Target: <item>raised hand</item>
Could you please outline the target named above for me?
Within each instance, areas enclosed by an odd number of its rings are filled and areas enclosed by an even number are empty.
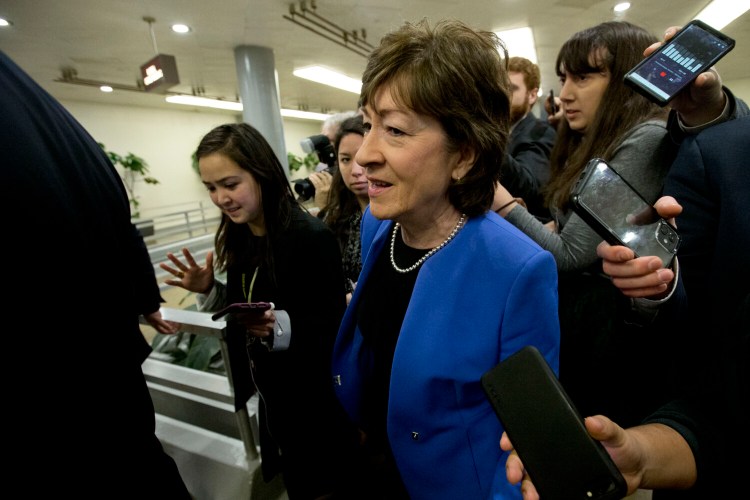
[[[185,262],[183,263],[178,257],[171,253],[167,253],[167,258],[172,262],[173,267],[166,263],[160,263],[160,267],[174,276],[177,279],[167,279],[164,283],[174,286],[178,286],[195,293],[209,293],[214,283],[213,254],[210,250],[206,256],[206,262],[205,266],[199,266],[187,248],[183,248],[182,251]]]

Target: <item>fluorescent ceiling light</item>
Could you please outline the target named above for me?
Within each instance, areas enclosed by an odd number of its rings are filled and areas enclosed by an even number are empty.
[[[243,108],[242,104],[238,102],[215,99],[188,95],[171,95],[166,97],[166,101],[171,103],[228,110],[241,112]],[[323,121],[329,117],[329,114],[295,110],[282,108],[280,111],[281,116],[292,118],[304,119],[318,121]]]
[[[331,115],[327,114],[312,112],[281,108],[281,115],[285,117],[305,119],[312,120],[320,121],[324,121]]]
[[[243,108],[241,103],[232,101],[226,101],[196,96],[184,95],[174,95],[165,97],[167,102],[186,105],[198,106],[235,111],[242,111]]]
[[[532,29],[528,27],[521,28],[501,31],[495,31],[496,35],[503,41],[510,57],[523,57],[531,61],[536,64],[538,61]]]
[[[719,30],[722,29],[750,9],[750,0],[714,0],[701,11],[695,18],[700,20]]]
[[[360,95],[361,89],[361,81],[319,66],[312,66],[310,67],[300,68],[293,71],[295,76],[333,87]]]

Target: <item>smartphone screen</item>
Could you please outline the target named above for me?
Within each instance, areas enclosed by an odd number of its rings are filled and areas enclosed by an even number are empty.
[[[694,20],[689,23],[671,39],[637,65],[625,75],[625,82],[646,97],[663,106],[688,85],[701,73],[707,70],[734,47],[735,41],[721,32],[698,20]]]
[[[571,201],[574,211],[594,229],[600,236],[611,244],[627,246],[633,250],[637,256],[648,256],[655,255],[660,257],[665,267],[670,265],[678,249],[681,239],[674,226],[659,216],[655,209],[624,179],[602,159],[595,158],[587,164],[571,196]]]
[[[535,347],[527,346],[512,355],[484,374],[481,379],[483,388],[541,498],[549,500],[611,500],[623,498],[627,491],[625,480],[601,444],[590,436],[581,417],[546,361]]]

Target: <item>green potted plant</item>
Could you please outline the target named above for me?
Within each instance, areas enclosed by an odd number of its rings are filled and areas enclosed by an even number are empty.
[[[304,166],[308,171],[313,169],[319,162],[318,156],[314,153],[309,153],[303,158],[298,156],[291,152],[287,152],[289,168],[290,173],[295,172]]]
[[[107,151],[106,147],[103,143],[98,143],[105,152],[114,166],[121,168],[121,177],[127,191],[129,200],[132,207],[131,216],[136,219],[140,217],[139,204],[140,206],[139,198],[135,193],[136,183],[139,179],[148,184],[159,184],[160,181],[149,175],[149,167],[144,159],[129,152],[124,157],[112,151]]]

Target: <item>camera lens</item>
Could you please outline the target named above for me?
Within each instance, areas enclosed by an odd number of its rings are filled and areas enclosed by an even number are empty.
[[[309,179],[309,178],[294,180],[294,190],[300,197],[303,201],[314,197],[315,193],[315,188]],[[324,169],[323,168],[322,172],[327,172],[333,175],[334,171],[334,167],[328,167]]]
[[[296,180],[294,186],[295,192],[299,195],[302,200],[307,200],[313,197],[315,193],[315,189],[314,185],[310,181],[308,177],[304,179]]]

